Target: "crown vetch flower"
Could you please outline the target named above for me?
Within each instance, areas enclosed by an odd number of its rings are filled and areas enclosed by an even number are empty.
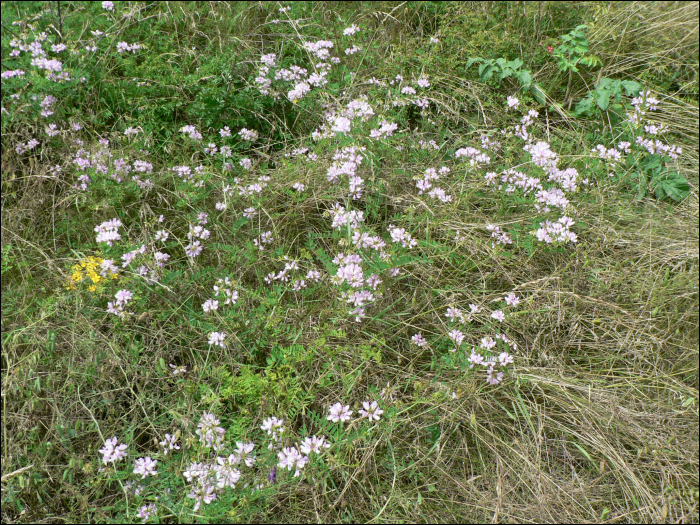
[[[370,404],[369,400],[362,403],[364,408],[359,410],[361,417],[367,417],[370,422],[374,419],[378,421],[380,417],[384,412],[383,410],[379,408],[378,404],[375,400]]]
[[[122,444],[117,445],[118,440],[116,436],[111,439],[106,440],[104,447],[99,450],[99,451],[103,456],[102,460],[105,465],[108,463],[114,463],[127,456],[126,450],[128,445],[122,443]]]
[[[340,403],[337,403],[329,408],[330,415],[326,417],[329,421],[336,422],[344,422],[350,419],[353,412],[349,408],[349,406],[344,406]]]
[[[152,460],[149,456],[144,458],[140,458],[135,460],[134,465],[134,473],[142,475],[142,479],[144,479],[150,475],[154,476],[158,473],[156,470],[157,460]]]

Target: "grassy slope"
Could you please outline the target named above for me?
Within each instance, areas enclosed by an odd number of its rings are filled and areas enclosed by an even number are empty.
[[[167,179],[146,200],[130,195],[83,204],[68,191],[69,182],[46,176],[55,159],[22,160],[12,153],[14,143],[29,138],[32,122],[3,128],[3,329],[3,475],[31,464],[33,469],[3,481],[4,521],[108,521],[116,493],[93,483],[101,439],[131,431],[134,450],[152,451],[152,440],[179,426],[173,420],[195,422],[213,405],[235,436],[260,425],[263,416],[279,414],[301,426],[339,399],[356,405],[389,384],[395,389],[394,416],[335,457],[329,484],[289,483],[262,503],[240,500],[234,510],[237,521],[525,521],[698,522],[698,233],[697,6],[691,3],[571,4],[560,7],[529,5],[368,3],[361,5],[305,5],[305,36],[336,36],[353,21],[364,27],[373,53],[351,62],[361,78],[430,75],[433,118],[451,145],[471,144],[483,131],[513,124],[503,110],[504,97],[517,91],[517,85],[490,86],[463,67],[469,57],[521,56],[554,101],[580,100],[597,76],[637,79],[665,95],[662,111],[675,140],[685,148],[680,164],[691,184],[691,196],[678,205],[644,198],[600,180],[577,200],[579,244],[565,249],[492,250],[483,229],[486,223],[528,221],[529,209],[505,205],[476,172],[453,184],[460,201],[454,208],[425,211],[406,176],[442,162],[446,154],[385,154],[377,178],[383,180],[382,193],[365,204],[380,233],[397,216],[416,238],[432,240],[418,251],[428,262],[407,264],[404,277],[386,290],[373,318],[359,325],[345,321],[321,288],[304,295],[273,296],[259,279],[282,266],[275,258],[246,250],[209,252],[197,270],[180,265],[184,274],[142,302],[137,320],[122,326],[104,312],[107,296],[68,293],[62,285],[78,255],[95,252],[93,226],[122,212],[134,221],[128,230],[135,248],[144,236],[137,223],[157,229],[153,218],[165,213],[168,224],[186,223],[195,211],[212,210],[217,198],[207,195],[178,208],[179,189]],[[114,132],[139,124],[153,134],[151,161],[160,169],[189,162],[194,152],[176,135],[182,125],[261,129],[272,148],[256,153],[265,159],[314,129],[317,115],[293,117],[267,102],[254,101],[243,87],[260,53],[274,51],[281,34],[262,23],[270,10],[258,5],[202,4],[199,8],[171,3],[157,8],[151,20],[124,29],[129,41],[148,42],[150,61],[135,59],[127,76],[158,79],[144,95],[129,84],[118,62],[105,58],[105,74],[76,100],[71,115],[84,121],[85,141]],[[528,300],[507,322],[508,332],[519,346],[512,375],[496,389],[457,370],[441,369],[437,359],[407,342],[418,329],[428,336],[445,333],[445,305],[489,304],[513,289]],[[326,190],[325,169],[276,157],[275,178],[264,206],[284,253],[309,262],[337,252],[324,211],[337,199]],[[227,269],[242,291],[238,319],[221,319],[241,343],[209,352],[198,310],[219,274],[214,269]],[[592,23],[591,47],[604,65],[568,83],[543,48],[581,22]],[[583,156],[597,124],[553,115],[537,129],[564,155]],[[251,242],[252,227],[213,222],[212,231],[232,246]],[[283,366],[267,367],[270,348],[295,343],[306,348]],[[189,381],[171,383],[157,367],[158,360],[189,365]],[[74,31],[86,21],[79,2],[64,12]],[[286,189],[303,175],[311,191],[299,198]],[[440,52],[431,51],[425,40],[439,33]],[[422,122],[417,131],[430,139],[434,129]],[[454,243],[455,230],[467,235],[467,242]]]

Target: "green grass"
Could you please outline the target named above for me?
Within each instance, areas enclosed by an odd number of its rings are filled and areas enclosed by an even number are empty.
[[[436,2],[293,3],[287,15],[274,3],[116,2],[113,14],[96,2],[2,2],[2,70],[26,70],[26,75],[2,80],[2,421],[2,515],[5,522],[134,522],[142,505],[158,505],[151,522],[698,522],[698,7],[692,2],[494,3]],[[539,111],[529,132],[559,155],[561,169],[573,167],[590,182],[567,194],[578,242],[546,245],[532,234],[545,219],[557,220],[560,212],[534,213],[534,195],[505,194],[483,176],[511,168],[546,179],[511,132],[529,108]],[[677,160],[661,156],[656,172],[641,147],[616,167],[590,153],[599,143],[611,148],[631,133],[624,122],[632,97],[623,91],[606,106],[574,111],[603,78],[637,83],[661,101],[647,116],[669,128],[662,139],[683,149]],[[210,411],[227,432],[222,457],[234,453],[236,441],[255,442],[258,461],[253,468],[239,465],[242,480],[196,511],[184,470],[217,456],[200,443],[196,424]],[[292,103],[284,86],[278,99],[260,93],[255,82],[262,54],[276,53],[278,65],[311,67],[306,41],[331,40],[340,62],[330,71],[328,85]],[[280,467],[274,485],[266,480],[277,459],[261,426],[272,415],[285,420],[284,447],[310,435],[325,435],[333,446],[312,458],[299,477]],[[339,252],[360,254],[364,271],[381,279],[364,319],[357,323],[335,280]],[[102,138],[113,158],[152,163],[151,188],[141,188],[125,173],[122,184],[90,167],[88,190],[78,190],[77,151],[100,152]],[[13,58],[11,40],[44,32],[68,48],[56,56],[74,80],[54,83],[30,63],[29,52]],[[500,384],[489,386],[483,369],[468,367],[471,348],[502,332],[518,346]],[[324,123],[323,111],[361,97],[371,102],[375,115],[346,133],[314,141],[310,134]],[[354,145],[366,146],[358,172],[365,181],[362,199],[349,199],[347,175],[331,185],[326,176],[335,151]],[[388,257],[352,245],[349,229],[331,227],[334,204],[365,213],[361,231],[382,237]],[[159,276],[157,284],[137,274],[138,263],[122,269],[120,256],[143,245],[170,255],[162,270],[143,258]],[[567,71],[558,62],[565,36],[585,23],[588,60]],[[533,80],[526,85],[514,76],[486,78],[468,59],[520,61]],[[484,133],[503,144],[487,166],[472,167],[454,152],[469,146],[481,149]],[[399,74],[409,83],[425,75],[431,87],[417,91],[429,107],[390,104],[410,97],[389,83]],[[435,184],[453,197],[444,204],[415,188],[427,168],[451,167]],[[90,256],[115,260],[120,275],[93,283],[80,267]],[[196,259],[185,255],[190,227],[206,211],[210,235]],[[240,297],[208,314],[201,308],[223,276]],[[128,446],[128,458],[104,468],[99,450],[113,435]],[[271,177],[263,191],[252,196],[226,195],[227,210],[217,210],[226,186],[255,184],[260,176]],[[94,227],[116,217],[124,224],[113,247],[96,241]],[[121,288],[134,292],[125,320],[106,311]],[[135,458],[157,458],[158,475],[143,480],[132,472]],[[327,421],[328,408],[339,401],[355,412],[345,425]],[[394,137],[373,141],[365,137],[384,119],[399,125]],[[472,303],[482,310],[460,327],[445,316],[448,306],[468,312]],[[384,413],[379,421],[355,420],[365,401],[377,400]],[[404,228],[418,243],[411,249],[391,241],[388,225]],[[201,167],[201,188],[175,174],[173,166]],[[492,244],[487,224],[499,225],[514,241],[508,245]],[[166,433],[177,436],[181,449],[165,456],[158,444]],[[298,261],[289,281],[264,279],[283,270],[290,259]],[[208,143],[231,147],[231,158],[203,153]],[[456,353],[447,332],[459,327],[466,338]],[[311,269],[321,272],[322,280],[293,288]],[[207,344],[214,331],[227,333],[225,349]],[[191,124],[205,137],[196,143],[179,130]],[[50,117],[40,116],[44,96],[56,97]],[[253,242],[269,230],[275,240],[262,251]],[[135,53],[116,53],[121,41],[144,46]],[[252,143],[236,135],[244,127],[260,133]],[[50,122],[67,131],[54,138],[44,131]],[[521,299],[517,307],[506,307],[503,298],[513,292]],[[518,96],[521,108],[507,111],[507,96]],[[34,150],[15,149],[33,138],[41,142]],[[421,348],[410,341],[419,332],[430,342]],[[667,192],[658,190],[660,179],[673,173]],[[353,22],[362,28],[354,37],[342,34]],[[502,324],[489,317],[498,308],[507,314]],[[166,242],[152,240],[161,228],[170,232]],[[254,161],[250,172],[238,166],[246,156]],[[188,367],[185,374],[173,375],[170,365]],[[242,214],[251,205],[258,211],[252,220]],[[123,136],[129,127],[141,129],[135,138]],[[226,139],[217,132],[226,125],[233,134]],[[145,485],[137,496],[127,484]],[[418,147],[433,139],[439,149]],[[363,50],[346,56],[353,43]]]

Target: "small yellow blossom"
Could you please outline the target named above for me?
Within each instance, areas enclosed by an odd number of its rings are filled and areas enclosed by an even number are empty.
[[[97,285],[105,279],[98,271],[104,259],[93,256],[89,256],[71,267],[72,272],[71,280],[66,284],[66,289],[73,290],[77,289],[76,284],[87,278],[92,282],[87,286],[87,290],[94,293],[97,291]],[[114,273],[110,273],[110,277],[114,279],[118,278],[118,275]]]

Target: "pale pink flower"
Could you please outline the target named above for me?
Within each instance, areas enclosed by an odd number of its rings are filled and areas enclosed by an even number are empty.
[[[504,298],[507,305],[511,306],[515,306],[514,307],[518,305],[520,300],[519,300],[518,296],[512,293],[511,293]]]
[[[114,463],[127,456],[126,450],[128,445],[124,444],[117,445],[118,440],[116,436],[106,441],[104,447],[99,450],[99,451],[103,456],[102,460],[105,465],[108,463]]]
[[[367,417],[371,423],[374,419],[378,421],[381,415],[384,411],[378,407],[378,403],[374,400],[370,405],[370,402],[366,401],[362,403],[364,409],[359,410],[361,417]]]
[[[330,407],[329,411],[330,415],[326,417],[329,421],[336,422],[344,422],[349,419],[353,412],[349,408],[349,406],[344,406],[340,403],[337,403]]]
[[[142,479],[145,479],[148,475],[154,476],[158,473],[156,470],[157,460],[152,460],[149,456],[144,458],[140,458],[135,460],[134,465],[134,473],[142,475]]]
[[[226,336],[224,333],[216,332],[209,333],[208,345],[215,345],[225,349],[225,345],[224,341]]]

